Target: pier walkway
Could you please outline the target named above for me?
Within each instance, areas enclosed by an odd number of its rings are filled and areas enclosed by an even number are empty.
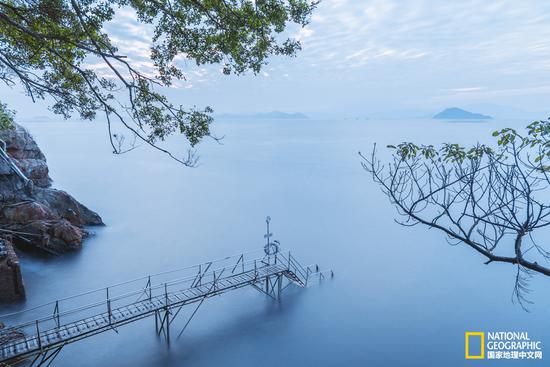
[[[177,336],[181,335],[203,302],[210,297],[248,286],[252,287],[274,299],[278,299],[285,288],[293,284],[300,287],[304,287],[332,276],[332,271],[320,272],[317,265],[303,266],[291,255],[290,251],[280,252],[278,246],[272,247],[267,246],[262,250],[241,254],[184,268],[147,276],[141,278],[61,299],[22,311],[0,316],[0,321],[10,327],[0,330],[0,366],[11,365],[24,361],[30,362],[30,366],[49,366],[60,352],[64,346],[101,333],[117,329],[135,321],[149,317],[154,317],[157,334],[170,342],[171,332],[170,326],[185,305],[195,305],[191,315]],[[270,235],[268,230],[268,246]],[[11,337],[1,338],[2,335]]]

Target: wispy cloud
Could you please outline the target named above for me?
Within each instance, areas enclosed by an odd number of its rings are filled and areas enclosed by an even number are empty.
[[[294,101],[310,101],[313,109],[320,95],[334,94],[332,100],[366,109],[363,100],[372,101],[376,108],[402,106],[459,104],[463,102],[508,100],[514,103],[524,104],[550,93],[550,3],[532,0],[501,0],[495,1],[473,0],[456,1],[422,0],[327,0],[320,3],[308,26],[292,28],[288,34],[302,41],[303,49],[295,59],[277,58],[255,78],[236,78],[223,76],[218,66],[197,66],[183,55],[176,56],[176,63],[184,69],[186,80],[174,82],[174,88],[199,91],[209,88],[237,88],[243,91],[265,88],[264,93]],[[149,59],[152,29],[137,22],[136,13],[124,7],[118,11],[114,22],[107,27],[121,53],[127,54],[132,63],[150,76],[154,71],[154,66]],[[104,76],[110,72],[100,63],[92,63],[88,66]],[[240,93],[216,94],[225,96],[217,103],[241,103],[231,98]],[[306,93],[299,93],[295,85],[314,88]]]
[[[478,91],[483,90],[483,87],[465,87],[461,88],[455,88],[447,89],[445,90],[454,93],[467,93],[474,92]]]
[[[275,58],[258,76],[230,77],[222,75],[219,65],[198,66],[184,55],[177,55],[175,62],[183,68],[186,80],[174,83],[186,100],[200,105],[209,104],[242,111],[252,105],[269,109],[310,109],[330,108],[348,110],[392,109],[397,106],[439,108],[446,105],[460,105],[467,102],[480,102],[510,104],[527,109],[543,109],[537,106],[550,100],[550,3],[546,1],[526,0],[474,0],[452,1],[428,0],[325,0],[320,3],[308,27],[292,27],[287,34],[301,40],[303,47],[297,58]],[[124,8],[117,11],[115,20],[106,28],[120,52],[127,55],[134,65],[149,73],[154,72],[154,66],[149,59],[152,29],[137,22],[134,11]],[[88,66],[103,75],[110,71],[97,60],[91,60]]]

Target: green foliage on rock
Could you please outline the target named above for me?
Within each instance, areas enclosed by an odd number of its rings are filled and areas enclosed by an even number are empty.
[[[0,131],[12,130],[15,128],[14,123],[13,116],[14,118],[14,112],[8,109],[6,104],[0,103]]]
[[[182,134],[193,147],[204,137],[211,135],[212,111],[211,107],[199,108],[173,104],[158,88],[170,85],[174,79],[184,79],[183,71],[175,62],[176,56],[183,55],[197,65],[220,64],[224,74],[258,73],[271,55],[294,56],[301,47],[299,41],[281,35],[290,23],[305,26],[317,2],[308,0],[32,0],[0,0],[0,79],[10,85],[21,83],[33,99],[50,97],[53,101],[52,110],[68,118],[75,111],[84,119],[94,119],[98,112],[105,114],[109,122],[118,121],[143,141],[160,149],[156,144],[175,132]],[[116,11],[121,8],[130,9],[136,12],[139,22],[154,28],[150,56],[157,74],[152,76],[136,68],[124,55],[120,54],[104,28],[105,24],[114,19]],[[88,65],[94,62],[104,64],[111,76],[106,78]],[[111,133],[111,140],[115,152],[121,151],[115,142]]]

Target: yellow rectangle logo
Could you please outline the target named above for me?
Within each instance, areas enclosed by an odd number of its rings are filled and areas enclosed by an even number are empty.
[[[485,341],[485,333],[483,332],[465,332],[465,359],[484,359],[485,357],[485,347],[484,349]],[[469,341],[470,337],[474,337],[472,336],[479,337],[480,337],[480,354],[478,355],[471,355],[469,352],[469,348],[470,346]]]

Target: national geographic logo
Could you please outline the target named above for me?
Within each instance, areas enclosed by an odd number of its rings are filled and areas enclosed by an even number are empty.
[[[465,359],[485,359],[485,336],[484,332],[465,332]],[[479,346],[479,353],[472,355],[470,352],[471,348],[470,347],[470,343],[471,339],[473,345]]]
[[[498,332],[465,332],[465,359],[497,359],[509,360],[538,359],[542,359],[542,342],[537,340],[531,340],[527,332],[521,332],[502,331]]]

